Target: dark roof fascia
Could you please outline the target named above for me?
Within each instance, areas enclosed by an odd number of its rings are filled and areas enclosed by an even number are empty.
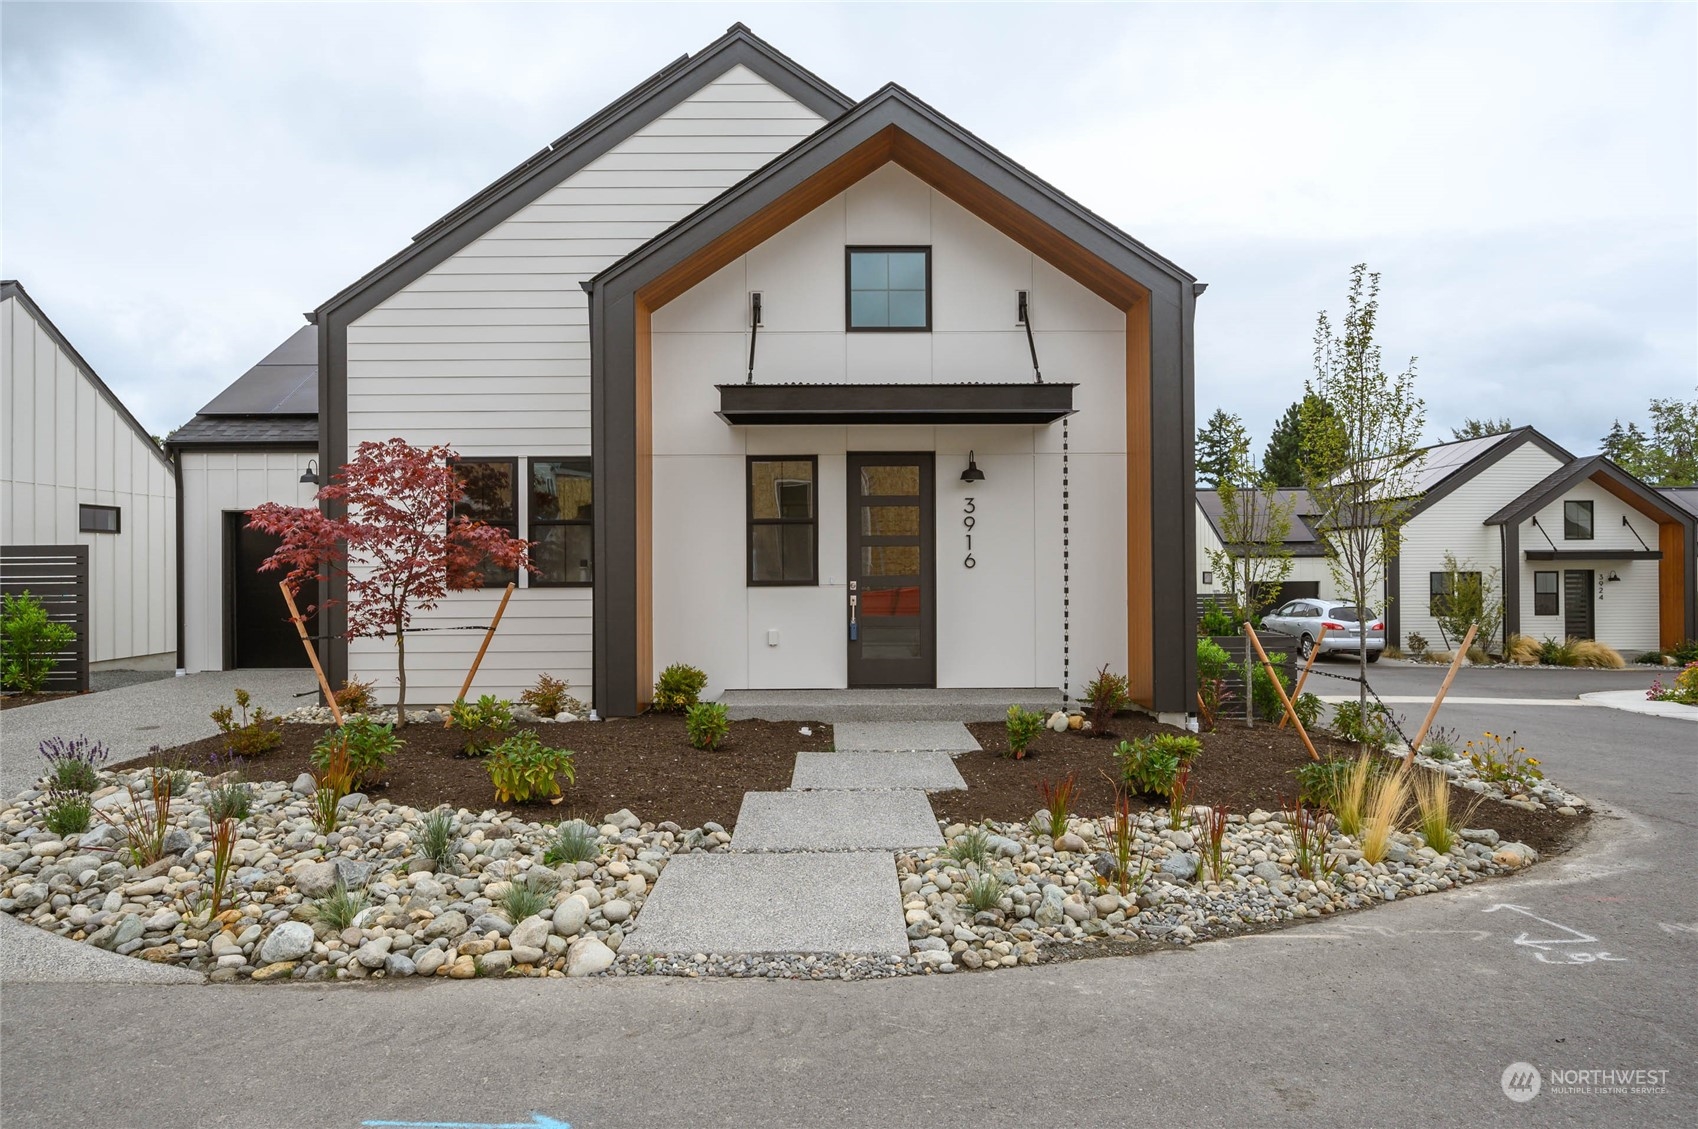
[[[81,372],[161,462],[175,474],[175,469],[166,453],[44,312],[17,280],[0,280],[0,302],[10,297],[18,300],[61,350],[71,358]]]
[[[1613,549],[1527,549],[1524,553],[1525,559],[1532,561],[1602,560],[1661,560],[1664,554],[1659,550]]]
[[[582,284],[591,294],[638,288],[629,278],[647,280],[682,261],[726,231],[759,212],[795,185],[800,184],[886,127],[896,127],[964,169],[1017,206],[1044,219],[1049,224],[1155,292],[1163,289],[1162,283],[1182,283],[1188,290],[1195,277],[1083,206],[899,86],[890,84],[686,217]],[[1127,270],[1129,257],[1136,265]]]
[[[1531,442],[1561,462],[1568,463],[1575,459],[1574,455],[1528,425],[1506,433],[1505,439],[1491,446],[1457,469],[1435,486],[1426,491],[1402,518],[1406,523],[1525,444]]]
[[[742,64],[829,121],[854,106],[853,100],[763,41],[742,24],[734,24],[722,38],[658,72],[425,229],[414,242],[322,304],[313,315],[321,326],[334,311],[340,320],[353,320],[435,267],[733,67]]]
[[[995,424],[1046,425],[1072,413],[1075,384],[1050,382],[1007,384],[721,384],[719,418],[732,425]]]
[[[318,450],[317,441],[287,441],[283,440],[267,441],[255,440],[223,441],[192,440],[180,443],[167,441],[167,448],[172,452],[227,452],[248,450],[314,452]]]
[[[1601,474],[1627,489],[1647,504],[1669,515],[1674,521],[1690,526],[1696,519],[1683,506],[1650,487],[1602,454],[1577,460],[1547,477],[1485,520],[1486,525],[1518,524],[1556,500],[1578,483]]]

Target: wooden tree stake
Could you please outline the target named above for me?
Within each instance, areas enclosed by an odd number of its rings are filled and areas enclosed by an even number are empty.
[[[1295,699],[1301,696],[1307,678],[1319,654],[1327,629],[1323,622],[1319,634],[1311,646],[1310,655],[1305,665],[1302,673],[1292,692],[1292,698]],[[1284,728],[1286,717],[1282,716],[1276,728]]]
[[[343,725],[343,716],[321,666],[319,660],[287,582],[283,581],[279,586],[310,662],[337,725]]]
[[[508,602],[516,587],[516,582],[509,582],[466,677],[456,701],[463,701],[468,693],[484,656],[503,615]],[[449,728],[452,723],[452,717],[444,721],[444,728]]]
[[[1412,765],[1413,759],[1434,721],[1442,703],[1475,637],[1478,627],[1477,623],[1471,623],[1463,641],[1456,651],[1448,671],[1428,712],[1410,747],[1405,759],[1405,767]]]
[[[1255,648],[1284,706],[1285,716],[1289,717],[1304,743],[1313,761],[1321,760],[1278,676],[1276,670],[1266,654],[1252,625],[1247,620],[1244,629]]]

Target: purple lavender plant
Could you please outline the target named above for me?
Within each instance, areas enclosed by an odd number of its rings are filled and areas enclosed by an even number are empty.
[[[40,743],[39,750],[48,765],[47,776],[53,785],[62,790],[90,793],[100,787],[99,768],[107,760],[109,753],[105,746],[97,741],[92,743],[85,735],[74,739],[50,738]]]

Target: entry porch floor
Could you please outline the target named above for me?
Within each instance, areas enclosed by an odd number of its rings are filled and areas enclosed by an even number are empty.
[[[731,720],[807,721],[816,720],[834,724],[854,722],[908,722],[931,721],[966,722],[1004,720],[1009,706],[1018,703],[1025,708],[1047,712],[1062,707],[1061,690],[1051,687],[1017,688],[945,688],[761,690],[726,690],[719,700],[728,706]]]

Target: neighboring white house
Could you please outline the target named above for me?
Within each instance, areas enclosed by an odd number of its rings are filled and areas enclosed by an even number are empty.
[[[1181,716],[1193,700],[1192,278],[894,85],[856,103],[737,25],[709,47],[665,68],[441,220],[318,310],[321,465],[334,469],[365,439],[452,444],[478,486],[470,510],[533,541],[539,575],[524,576],[472,690],[513,695],[543,672],[565,677],[608,716],[633,713],[648,700],[657,669],[676,660],[705,668],[712,693],[725,688],[931,686],[1081,687],[1102,662],[1130,675],[1137,701]],[[478,641],[473,631],[437,630],[408,638],[409,696],[423,702],[453,699]],[[382,640],[327,644],[328,674],[393,682],[394,648]],[[500,591],[454,594],[420,626],[453,629],[487,624]]]
[[[0,407],[4,411],[3,476],[0,480],[0,542],[7,546],[87,546],[89,561],[89,656],[91,668],[170,668],[177,648],[175,476],[166,455],[17,281],[0,281]]]
[[[1258,605],[1265,609],[1290,599],[1306,597],[1333,598],[1336,588],[1324,545],[1317,536],[1311,523],[1313,506],[1306,489],[1280,489],[1280,504],[1293,503],[1290,529],[1284,541],[1284,547],[1291,557],[1291,572],[1275,592],[1258,593]],[[1222,575],[1213,567],[1211,553],[1219,553],[1223,550],[1222,523],[1223,508],[1217,490],[1199,488],[1196,492],[1198,519],[1196,525],[1198,582],[1197,591],[1202,596],[1219,595],[1227,590]],[[1244,549],[1239,545],[1234,552],[1240,556]]]
[[[278,587],[279,573],[259,573],[258,566],[276,548],[276,538],[246,528],[245,512],[266,501],[311,506],[317,488],[318,394],[316,329],[304,325],[166,438],[166,449],[177,464],[182,486],[178,500],[182,535],[180,667],[190,672],[259,667],[301,667],[309,664]],[[302,591],[300,604],[311,605],[317,592]]]
[[[1597,639],[1627,653],[1656,649],[1698,635],[1694,622],[1693,514],[1601,456],[1577,458],[1530,427],[1423,449],[1417,479],[1423,495],[1404,525],[1399,554],[1388,578],[1388,638],[1405,647],[1411,633],[1420,635],[1436,648],[1447,645],[1433,611],[1444,597],[1446,551],[1467,571],[1499,571],[1507,634]]]

